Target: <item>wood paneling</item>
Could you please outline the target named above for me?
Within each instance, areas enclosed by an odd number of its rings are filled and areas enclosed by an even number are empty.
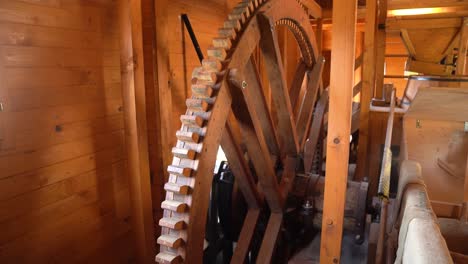
[[[130,205],[124,142],[120,72],[117,6],[111,0],[10,0],[0,2],[0,101],[5,108],[0,114],[0,248],[0,262],[49,263],[105,262],[110,263],[134,261],[135,250],[131,242]]]

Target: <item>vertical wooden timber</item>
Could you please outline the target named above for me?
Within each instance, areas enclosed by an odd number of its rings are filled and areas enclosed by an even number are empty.
[[[463,22],[462,26],[460,30],[460,36],[459,53],[457,63],[456,74],[459,75],[465,75],[467,74],[466,67],[468,43],[468,17],[463,18]]]
[[[318,54],[322,55],[323,41],[323,20],[324,19],[321,18],[317,19],[316,36],[317,44],[317,48]]]
[[[348,167],[351,120],[352,103],[354,80],[355,48],[356,30],[357,0],[333,0],[333,7],[332,51],[331,64],[330,97],[327,150],[326,175],[325,179],[324,200],[321,240],[320,263],[340,263],[340,257],[343,226]]]
[[[356,181],[360,181],[368,176],[368,159],[367,157],[368,153],[369,131],[369,113],[370,105],[375,84],[375,46],[374,42],[376,29],[377,0],[368,0],[366,3],[366,21],[363,61],[363,66],[361,94],[361,100],[360,98],[361,105],[359,127],[359,139],[358,156],[355,179]]]
[[[374,97],[378,98],[382,98],[383,96],[384,72],[385,68],[385,59],[386,39],[386,35],[385,26],[387,15],[387,0],[379,0],[378,3],[377,33],[375,40],[377,47],[376,53],[375,76],[375,93]]]
[[[171,149],[175,144],[173,136],[172,117],[172,98],[171,89],[169,83],[169,45],[168,41],[169,37],[168,32],[168,19],[167,15],[168,5],[168,0],[155,0],[155,17],[156,45],[155,47],[157,71],[156,73],[158,85],[157,93],[155,93],[156,98],[156,102],[159,102],[160,131],[160,139],[163,164],[163,168],[167,168],[172,162],[172,156]],[[164,182],[166,182],[168,175],[167,170],[163,169],[164,172]],[[163,175],[157,175],[160,177]]]
[[[468,220],[468,155],[467,157],[467,162],[465,172],[464,190],[463,199],[463,208],[462,217],[464,218],[460,219],[466,223]]]
[[[125,139],[127,154],[127,162],[132,210],[132,221],[138,260],[139,263],[151,263],[153,259],[155,252],[154,229],[150,183],[147,135],[146,110],[143,53],[142,12],[141,0],[121,0],[119,5],[120,38],[121,56],[122,94],[124,106],[125,132]]]

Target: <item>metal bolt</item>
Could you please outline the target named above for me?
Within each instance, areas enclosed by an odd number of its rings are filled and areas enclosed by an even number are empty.
[[[333,142],[336,144],[339,144],[340,143],[340,139],[337,137],[338,138],[334,138]]]
[[[422,128],[421,122],[422,121],[418,119],[417,121],[416,119],[416,128]]]
[[[242,89],[245,89],[248,85],[246,81],[242,81]]]

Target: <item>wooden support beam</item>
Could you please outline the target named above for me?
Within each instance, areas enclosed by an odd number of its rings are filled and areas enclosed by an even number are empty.
[[[125,131],[125,141],[126,145],[130,195],[131,195],[132,221],[134,236],[134,242],[137,252],[138,263],[152,263],[155,255],[154,220],[153,218],[149,166],[146,112],[144,66],[142,22],[142,4],[141,0],[130,0],[132,1],[120,0],[119,5],[120,41],[120,52],[122,84],[122,93],[124,109]]]
[[[234,253],[231,259],[231,263],[234,264],[240,263],[244,263],[247,255],[249,251],[250,244],[252,240],[256,225],[260,214],[259,210],[250,209],[247,213],[242,228],[238,241],[237,245],[235,249]]]
[[[385,70],[385,58],[386,40],[386,36],[385,25],[387,17],[387,0],[382,0],[378,2],[377,30],[376,37],[376,56],[375,69],[376,67],[375,76],[375,93],[374,97],[378,98],[382,98],[383,96],[384,72]]]
[[[160,127],[159,134],[160,149],[164,169],[171,164],[172,160],[171,147],[175,145],[173,124],[172,101],[172,94],[169,82],[170,78],[169,55],[169,45],[168,41],[169,37],[169,32],[168,15],[166,11],[168,8],[168,0],[154,0],[155,24],[155,59],[157,78],[157,84],[155,94],[155,99],[158,105],[157,112],[159,116]],[[168,175],[166,170],[163,169],[165,182],[168,178]]]
[[[266,71],[270,82],[272,96],[278,118],[278,130],[280,145],[282,156],[289,155],[297,155],[299,148],[298,139],[295,128],[296,128],[291,103],[287,86],[277,38],[274,28],[274,24],[267,15],[261,13],[257,15],[257,20],[261,34],[260,47],[264,58]]]
[[[452,75],[453,66],[449,65],[437,64],[438,63],[425,62],[414,60],[410,58],[410,59],[407,60],[406,69],[408,71],[421,73],[427,75]]]
[[[248,165],[244,158],[243,152],[240,148],[240,142],[236,142],[235,138],[232,131],[232,126],[229,121],[228,122],[221,140],[221,145],[231,168],[235,172],[237,183],[244,197],[247,204],[250,209],[256,209],[260,208],[262,202],[256,186],[255,182]]]
[[[323,44],[323,19],[321,18],[319,19],[317,19],[316,28],[316,32],[317,50],[317,51],[320,56],[322,54]]]
[[[364,45],[363,62],[362,83],[360,105],[359,138],[358,155],[356,171],[354,178],[357,181],[361,181],[366,177],[368,177],[367,173],[368,163],[369,129],[369,117],[370,105],[374,89],[375,81],[375,53],[376,47],[374,42],[377,28],[376,20],[377,16],[377,0],[368,0],[367,2],[366,27]]]
[[[320,56],[317,61],[312,70],[307,73],[308,82],[306,90],[302,101],[299,109],[299,113],[297,118],[296,129],[298,137],[302,147],[307,139],[307,129],[310,125],[318,92],[321,82],[321,77],[325,60],[323,56]]]
[[[412,42],[409,36],[408,31],[407,29],[401,29],[401,37],[403,40],[403,42],[408,51],[409,55],[409,57],[415,57],[416,55],[416,51]]]
[[[468,51],[468,17],[465,17],[463,20],[462,26],[460,30],[460,37],[459,52],[458,56],[456,74],[459,75],[466,75],[467,73],[467,58],[466,58],[468,54],[467,49]]]
[[[282,219],[283,215],[282,213],[272,213],[270,216],[265,233],[257,259],[255,263],[263,264],[267,264],[272,263],[272,257],[276,244],[277,239],[279,234],[282,223]]]
[[[331,75],[330,86],[330,98],[327,146],[327,155],[322,228],[320,258],[321,263],[340,263],[341,249],[344,215],[344,207],[346,199],[346,189],[347,183],[352,104],[352,98],[354,82],[354,74],[357,6],[357,0],[334,0],[332,39]]]

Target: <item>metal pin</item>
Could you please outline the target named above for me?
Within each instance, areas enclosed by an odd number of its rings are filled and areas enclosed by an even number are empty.
[[[416,128],[422,128],[421,122],[422,121],[418,119],[417,121],[416,119]]]
[[[246,81],[242,81],[242,89],[245,89],[248,85]]]

